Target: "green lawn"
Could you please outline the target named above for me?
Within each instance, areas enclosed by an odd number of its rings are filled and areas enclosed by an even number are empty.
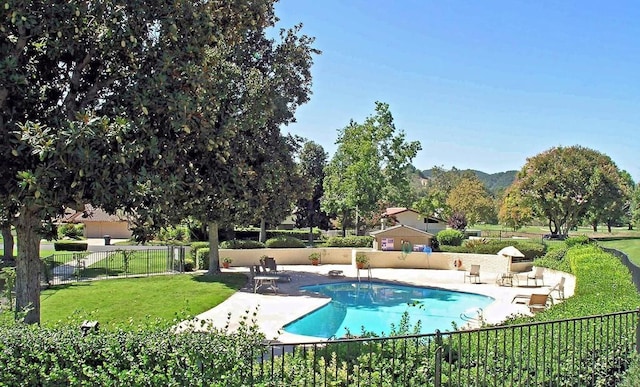
[[[602,241],[598,244],[602,246],[615,249],[624,252],[629,258],[633,262],[640,267],[640,239],[620,239],[622,240]]]
[[[111,327],[129,324],[137,325],[149,320],[157,319],[169,324],[178,314],[194,316],[216,306],[225,300],[243,286],[247,280],[245,274],[226,274],[214,276],[207,276],[200,274],[188,274],[94,281],[54,287],[43,291],[41,297],[41,321],[43,325],[50,325],[60,321],[73,324],[80,324],[84,319],[97,320],[104,327]]]

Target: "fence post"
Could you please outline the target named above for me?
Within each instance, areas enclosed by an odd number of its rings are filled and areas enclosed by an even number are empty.
[[[442,358],[443,347],[442,342],[441,332],[437,329],[435,332],[436,335],[434,341],[436,345],[435,356],[434,387],[440,387],[441,385]]]
[[[640,309],[639,307],[636,311],[636,353],[640,355]]]

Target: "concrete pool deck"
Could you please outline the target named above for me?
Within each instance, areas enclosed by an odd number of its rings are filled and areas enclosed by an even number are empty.
[[[324,265],[318,266],[304,265],[278,266],[278,271],[291,277],[291,282],[277,282],[278,294],[265,286],[253,293],[253,283],[248,283],[240,290],[219,305],[197,316],[197,320],[208,320],[214,328],[235,330],[245,318],[255,321],[267,339],[287,343],[321,341],[317,338],[292,334],[283,331],[281,327],[294,320],[305,315],[329,302],[329,298],[301,292],[299,288],[303,286],[334,282],[357,280],[358,270],[352,265]],[[561,276],[565,276],[565,297],[572,297],[575,286],[575,278],[569,274],[545,270],[544,275],[544,286],[520,286],[506,287],[495,284],[499,273],[480,272],[480,284],[464,282],[465,271],[448,270],[371,268],[371,279],[409,285],[434,287],[451,290],[481,294],[492,297],[496,300],[483,310],[484,322],[491,324],[500,323],[510,316],[516,314],[530,315],[527,305],[511,303],[515,295],[529,295],[533,293],[549,293],[552,287],[559,282]],[[223,272],[249,272],[247,267],[233,267]],[[333,270],[341,270],[345,276],[332,277],[327,274]],[[520,284],[526,284],[527,273],[518,274]],[[368,281],[367,270],[359,270],[363,282]],[[553,293],[554,304],[563,301],[557,299],[557,292]]]

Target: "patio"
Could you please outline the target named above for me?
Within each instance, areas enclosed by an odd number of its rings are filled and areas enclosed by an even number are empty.
[[[278,265],[278,269],[291,277],[291,282],[278,282],[277,294],[269,289],[264,288],[258,293],[254,293],[253,284],[248,282],[245,287],[218,306],[197,316],[198,319],[210,320],[214,327],[223,328],[228,324],[227,316],[231,314],[229,329],[233,330],[238,327],[241,318],[247,312],[251,313],[256,312],[255,319],[261,330],[269,339],[287,343],[310,341],[318,341],[318,338],[296,335],[281,331],[284,325],[328,303],[329,299],[300,292],[300,286],[357,280],[357,269],[351,265]],[[566,277],[565,290],[566,297],[572,297],[576,279],[572,276],[565,273],[544,270],[544,286],[521,286],[505,287],[497,285],[496,280],[501,273],[481,272],[479,284],[463,282],[466,271],[448,270],[372,268],[372,280],[388,281],[410,285],[436,287],[451,290],[481,294],[492,297],[496,300],[483,311],[485,322],[491,324],[497,324],[514,314],[531,314],[526,305],[512,303],[513,298],[517,295],[536,293],[549,293],[550,289],[559,281],[561,276]],[[250,272],[248,267],[233,267],[222,271],[237,272]],[[339,277],[327,275],[334,270],[341,270],[345,276]],[[368,281],[366,270],[361,270],[362,281]],[[557,299],[554,293],[554,304],[563,301]],[[528,273],[521,273],[524,279]]]

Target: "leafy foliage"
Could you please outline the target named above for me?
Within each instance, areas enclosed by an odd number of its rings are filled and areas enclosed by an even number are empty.
[[[63,238],[79,239],[83,236],[84,230],[84,224],[81,223],[79,224],[64,223],[57,227],[57,232],[59,240]]]
[[[220,249],[256,249],[265,248],[265,244],[258,241],[248,240],[243,240],[233,239],[235,240],[224,241],[220,243]]]
[[[324,180],[324,196],[322,200],[322,208],[328,213],[337,214],[345,237],[346,227],[349,217],[357,210],[356,223],[356,230],[359,230],[359,217],[369,217],[375,212],[380,201],[386,200],[400,204],[404,198],[404,193],[410,189],[407,167],[421,148],[419,141],[406,142],[404,131],[397,132],[388,104],[376,102],[375,115],[367,117],[362,124],[352,121],[340,131],[336,142],[338,148],[325,170],[326,176]]]
[[[446,201],[447,206],[455,213],[464,213],[469,224],[476,224],[479,222],[490,222],[495,216],[495,214],[492,196],[476,176],[463,177],[451,190],[448,195]]]
[[[191,324],[193,332],[175,333],[169,329],[151,325],[127,330],[94,332],[81,336],[77,327],[34,328],[19,324],[0,327],[0,360],[4,365],[0,371],[0,380],[11,385],[69,385],[73,386],[90,385],[208,385],[221,386],[250,384],[254,355],[262,350],[264,337],[251,322],[252,316],[247,312],[238,332],[228,332],[210,327],[206,322]]]
[[[265,246],[269,248],[304,248],[305,246],[304,242],[297,238],[293,237],[283,236],[278,237],[269,239],[265,242]]]
[[[468,223],[467,221],[466,214],[463,212],[454,212],[449,218],[447,223],[452,229],[457,230],[463,232],[466,228]]]
[[[308,238],[311,245],[313,241],[313,227],[328,230],[330,223],[328,214],[321,207],[321,199],[324,194],[324,189],[323,184],[325,173],[327,154],[321,146],[311,141],[304,143],[302,151],[300,153],[300,160],[299,167],[301,176],[306,192],[306,196],[298,199],[294,212],[296,219],[296,227],[301,228],[307,227],[309,230]]]
[[[310,99],[312,55],[320,53],[311,47],[313,39],[300,34],[301,26],[281,31],[278,39],[267,36],[266,31],[275,26],[274,0],[219,2],[123,2],[109,0],[102,2],[75,1],[46,3],[11,1],[4,4],[0,38],[0,164],[0,200],[11,205],[9,218],[14,219],[20,248],[17,263],[17,308],[29,308],[26,321],[33,324],[39,321],[38,245],[42,234],[42,222],[54,219],[66,205],[80,210],[89,202],[111,213],[121,210],[136,213],[134,234],[138,240],[148,240],[162,226],[180,221],[187,214],[210,226],[211,259],[217,263],[217,223],[232,223],[236,217],[260,217],[268,196],[286,202],[287,195],[274,195],[274,188],[291,176],[285,168],[278,168],[279,175],[256,180],[262,166],[290,165],[291,155],[279,146],[287,140],[280,134],[280,126],[293,121],[296,108]],[[257,190],[264,190],[264,196],[251,195]],[[282,211],[282,202],[270,203]]]
[[[372,247],[373,245],[374,238],[370,236],[349,236],[345,237],[331,237],[327,239],[326,243],[325,243],[327,247]]]
[[[609,157],[594,150],[578,146],[571,147],[555,147],[529,159],[518,175],[514,185],[523,199],[530,204],[537,216],[547,219],[552,234],[566,234],[574,227],[590,212],[600,212],[596,207],[618,206],[614,203],[625,202],[627,180]]]
[[[450,246],[460,246],[464,239],[464,235],[461,231],[453,229],[446,229],[448,230],[443,230],[439,232],[436,236],[440,247],[447,245]]]

